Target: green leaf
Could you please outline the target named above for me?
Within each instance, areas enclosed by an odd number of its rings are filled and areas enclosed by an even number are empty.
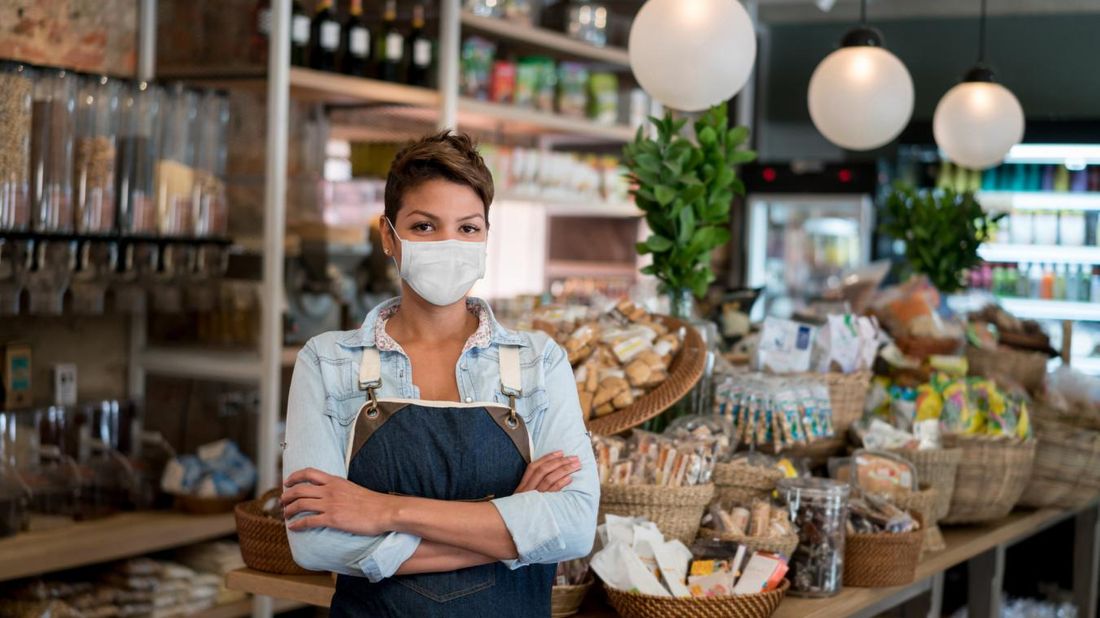
[[[698,134],[698,139],[701,144],[706,145],[713,145],[717,140],[717,134],[714,128],[706,125]]]
[[[748,163],[756,160],[757,155],[754,151],[746,150],[736,150],[729,156],[729,163],[733,165]]]
[[[655,253],[666,252],[674,246],[672,241],[667,238],[652,233],[647,239],[645,243],[649,250]]]
[[[678,237],[678,241],[682,244],[687,244],[692,238],[695,231],[695,221],[694,210],[691,208],[682,208],[679,213],[679,221],[680,225]]]
[[[727,132],[727,144],[741,144],[748,138],[749,132],[746,126],[738,126],[731,129]]]
[[[679,177],[682,173],[682,163],[677,160],[673,159],[671,160],[665,160],[663,164],[665,168],[675,176]]]
[[[640,271],[642,274],[651,275],[655,275],[657,271],[654,265],[650,264],[641,268]]]
[[[666,206],[675,199],[676,195],[673,189],[664,185],[656,185],[654,188],[654,194],[658,203],[662,206]]]
[[[696,175],[692,171],[687,173],[683,174],[677,179],[680,184],[686,187],[692,187],[697,186],[701,188],[703,186],[702,183]]]
[[[635,158],[635,164],[644,170],[654,172],[659,172],[661,168],[661,162],[658,157],[648,154],[638,154]]]
[[[715,183],[716,187],[723,189],[730,186],[736,178],[733,169],[729,167],[724,166],[719,168],[715,178]]]

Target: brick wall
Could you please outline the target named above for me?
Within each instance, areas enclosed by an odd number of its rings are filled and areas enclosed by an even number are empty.
[[[136,42],[137,2],[133,0],[0,0],[0,58],[15,59],[37,64],[62,66],[82,71],[123,76],[133,75],[136,65]]]

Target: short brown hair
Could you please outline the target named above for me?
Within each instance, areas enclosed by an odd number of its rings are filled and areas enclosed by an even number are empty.
[[[476,144],[467,134],[446,131],[424,137],[400,150],[396,155],[388,173],[384,194],[385,216],[394,224],[406,192],[429,180],[441,179],[467,186],[478,195],[484,206],[484,213],[487,220],[489,207],[494,198],[494,187],[491,174],[477,150]]]

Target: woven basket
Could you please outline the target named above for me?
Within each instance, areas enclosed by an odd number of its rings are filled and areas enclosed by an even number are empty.
[[[602,484],[599,511],[599,521],[603,520],[607,513],[626,517],[641,516],[655,523],[666,538],[678,539],[689,546],[696,537],[703,513],[713,497],[715,489],[713,484],[679,487],[671,487],[652,485],[614,485]]]
[[[1100,490],[1100,432],[1076,427],[1066,423],[1043,418],[1035,418],[1036,435],[1039,439],[1031,479],[1020,500],[1021,505],[1040,508],[1050,506],[1062,508],[1074,508],[1082,506],[1095,499]]]
[[[835,372],[824,374],[829,390],[835,436],[844,439],[850,427],[862,418],[872,376],[870,371],[847,374]]]
[[[1033,392],[1037,391],[1042,387],[1047,371],[1047,363],[1049,358],[1045,353],[1019,350],[1001,345],[995,350],[989,350],[968,345],[966,353],[970,375],[975,375],[991,378],[1006,377]]]
[[[783,472],[776,468],[726,463],[720,463],[715,465],[713,478],[718,499],[724,507],[733,504],[746,505],[757,499],[769,499],[779,479],[783,478]]]
[[[963,343],[962,339],[911,337],[902,336],[895,338],[896,345],[908,356],[924,360],[935,355],[955,355],[960,349]]]
[[[552,587],[551,600],[551,618],[563,618],[577,614],[584,599],[594,580],[590,577],[585,583],[574,585],[556,585]]]
[[[700,527],[698,537],[702,539],[717,539],[735,542],[745,546],[748,552],[766,552],[779,554],[789,558],[798,546],[798,536],[793,534],[777,537],[755,537],[722,532],[710,528]]]
[[[1029,482],[1036,451],[1036,441],[984,435],[976,436],[944,435],[944,446],[961,448],[963,452],[957,470],[955,487],[949,512],[940,522],[946,524],[979,523],[998,519],[1009,514],[1018,501]]]
[[[850,534],[846,536],[844,562],[843,585],[855,587],[886,587],[904,585],[914,582],[916,567],[919,561],[925,533],[922,528],[912,532],[899,534],[885,533],[861,534]]]
[[[618,590],[604,584],[609,601],[619,615],[625,618],[767,618],[775,612],[789,588],[789,582],[784,579],[776,590],[748,595],[738,595],[722,597],[688,597],[654,596]]]
[[[891,451],[914,464],[920,484],[928,484],[937,491],[933,520],[939,522],[948,514],[955,488],[955,481],[958,465],[962,455],[962,450],[957,448],[924,450],[899,449]]]
[[[684,334],[683,343],[680,350],[670,364],[668,378],[651,391],[637,399],[630,406],[603,416],[587,420],[587,427],[591,432],[601,435],[612,435],[637,426],[657,416],[687,395],[699,380],[702,375],[706,361],[707,351],[705,343],[697,328],[681,320],[667,316],[656,316],[672,332],[682,330]]]
[[[263,494],[260,498],[239,503],[234,509],[237,531],[243,560],[248,567],[260,571],[271,573],[289,575],[310,574],[314,573],[299,566],[294,560],[291,552],[284,521],[266,515],[263,511],[263,504],[271,498],[280,495],[280,488],[273,488]]]
[[[769,453],[799,458],[804,458],[808,461],[811,468],[816,468],[827,464],[829,458],[841,455],[846,451],[847,443],[845,437],[822,438],[803,446],[797,446],[776,451],[774,444],[766,445],[759,450]]]
[[[945,548],[942,536],[937,525],[938,519],[935,512],[938,495],[937,490],[926,483],[921,483],[920,489],[916,491],[905,491],[895,496],[892,501],[895,506],[904,510],[917,513],[920,517],[925,531],[922,551],[941,551]]]
[[[174,508],[185,513],[200,515],[208,515],[226,513],[233,511],[236,505],[244,499],[244,495],[211,498],[207,497],[200,497],[182,494],[176,494],[174,498]]]

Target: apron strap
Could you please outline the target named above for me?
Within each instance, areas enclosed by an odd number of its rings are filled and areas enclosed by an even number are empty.
[[[522,396],[522,389],[519,346],[501,345],[499,348],[499,368],[501,379],[501,392],[506,395],[511,396]]]
[[[381,363],[380,354],[377,348],[373,347],[364,347],[361,361],[359,369],[358,384],[361,390],[372,388],[376,389],[380,387],[382,383],[381,376]]]

